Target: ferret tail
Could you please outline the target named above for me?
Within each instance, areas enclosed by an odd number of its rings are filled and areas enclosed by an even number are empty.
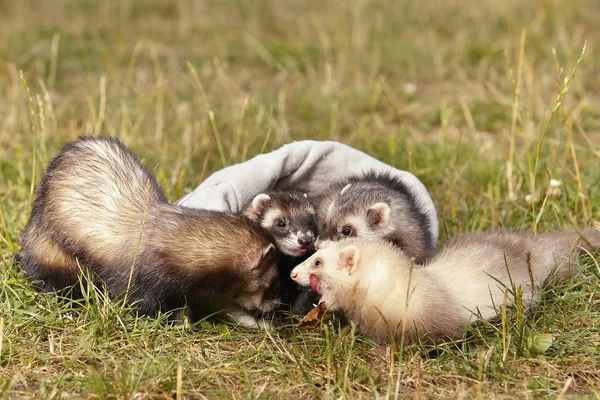
[[[557,259],[558,263],[557,265],[556,276],[559,280],[565,280],[576,274],[580,271],[577,257],[579,254],[592,253],[597,253],[600,249],[600,230],[594,229],[587,229],[580,231],[566,231],[542,233],[539,236],[550,240],[563,248],[571,249]]]
[[[589,252],[594,253],[600,250],[600,230],[591,228],[580,231],[567,231],[543,233],[539,235],[561,244],[571,246],[581,254]]]

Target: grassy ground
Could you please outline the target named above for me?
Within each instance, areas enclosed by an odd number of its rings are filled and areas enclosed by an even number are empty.
[[[465,340],[436,347],[382,348],[341,328],[337,320],[314,332],[300,332],[290,327],[270,332],[237,329],[224,324],[207,324],[200,333],[165,325],[163,320],[140,319],[94,292],[77,309],[51,295],[34,292],[11,261],[29,212],[33,192],[45,165],[63,143],[89,131],[119,136],[159,172],[159,178],[172,200],[193,189],[208,173],[292,141],[307,138],[340,140],[399,168],[412,171],[428,186],[441,218],[442,239],[453,233],[507,226],[545,231],[587,226],[600,222],[600,24],[600,6],[593,0],[427,1],[347,0],[320,1],[264,0],[248,1],[140,0],[72,1],[0,0],[0,392],[3,397],[229,398],[396,397],[540,397],[564,395],[600,395],[600,267],[597,258],[583,258],[584,276],[548,290],[539,309],[469,331]],[[560,180],[560,188],[550,188],[550,178]]]

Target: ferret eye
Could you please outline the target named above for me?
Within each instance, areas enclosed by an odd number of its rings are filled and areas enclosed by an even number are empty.
[[[317,259],[314,264],[315,267],[320,267],[322,265],[322,261],[319,259]]]
[[[284,220],[279,220],[278,223],[278,227],[283,228],[287,227],[286,226],[286,224]]]
[[[352,229],[349,227],[344,227],[342,230],[342,234],[345,236],[350,236],[352,233]]]

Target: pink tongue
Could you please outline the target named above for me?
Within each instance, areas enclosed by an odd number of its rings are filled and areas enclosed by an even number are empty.
[[[315,292],[319,293],[320,279],[319,277],[313,274],[312,273],[309,277],[309,282],[312,290]]]

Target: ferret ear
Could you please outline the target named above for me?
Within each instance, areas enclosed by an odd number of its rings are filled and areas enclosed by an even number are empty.
[[[367,214],[367,219],[369,226],[373,228],[380,229],[385,228],[390,222],[390,218],[391,210],[389,206],[385,203],[380,202],[374,204],[368,209]]]
[[[276,253],[276,249],[274,245],[271,243],[263,250],[260,256],[253,266],[253,269],[262,267],[263,266],[270,260],[275,257]]]
[[[359,251],[357,247],[353,245],[351,245],[342,249],[339,254],[339,265],[346,268],[350,275],[356,269],[359,259]]]
[[[249,206],[249,216],[253,219],[258,219],[258,217],[262,216],[266,208],[266,206],[271,199],[270,196],[264,193],[256,195],[252,201]]]

